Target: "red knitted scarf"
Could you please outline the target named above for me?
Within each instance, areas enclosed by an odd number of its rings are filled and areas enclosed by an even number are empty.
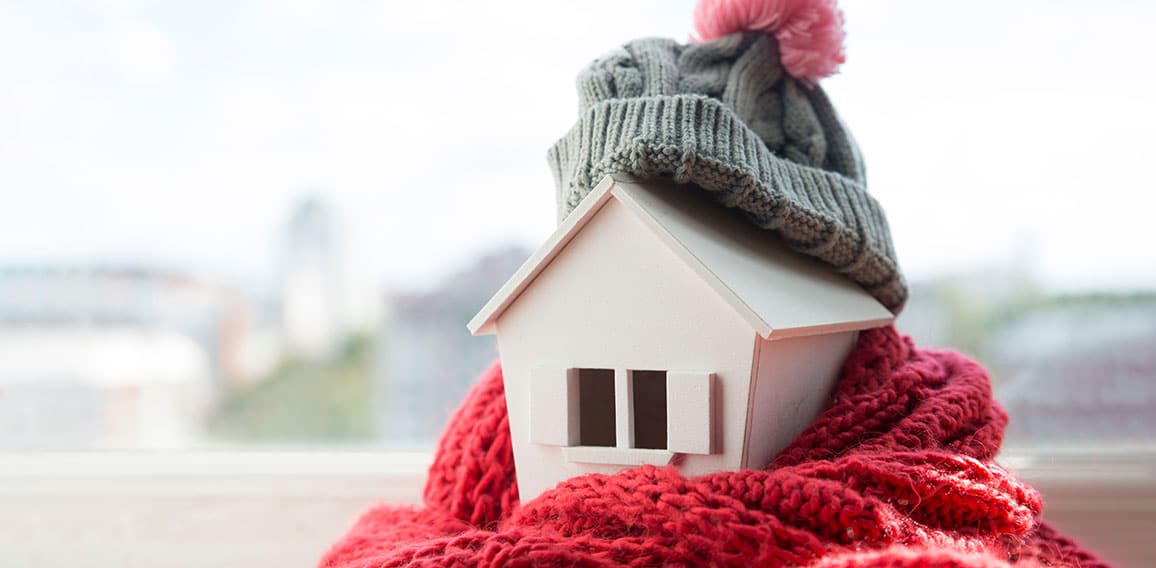
[[[440,442],[425,491],[423,507],[382,506],[369,511],[320,561],[323,567],[611,565],[772,566],[946,566],[987,567],[1021,565],[1104,566],[1102,562],[1040,521],[1041,496],[993,463],[1008,418],[992,397],[988,375],[978,364],[954,352],[918,350],[890,326],[862,333],[856,349],[845,363],[829,409],[766,468],[685,478],[672,468],[640,467],[609,475],[594,474],[571,479],[519,507],[501,372],[497,363],[486,371],[452,418]]]

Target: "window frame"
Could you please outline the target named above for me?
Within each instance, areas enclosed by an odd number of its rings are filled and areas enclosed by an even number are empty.
[[[615,444],[611,446],[581,445],[581,432],[572,434],[569,439],[579,443],[566,445],[562,449],[565,460],[572,463],[587,463],[631,466],[646,465],[662,466],[671,463],[676,452],[666,449],[635,448],[634,435],[633,380],[633,369],[606,366],[576,367],[568,370],[567,375],[579,381],[582,370],[593,370],[612,369],[615,418]],[[576,412],[579,417],[571,422],[580,426],[582,411],[581,404],[577,402],[570,406],[572,412]],[[581,388],[567,389],[571,397]],[[669,378],[670,370],[662,370]],[[669,423],[663,426],[669,433]]]
[[[676,454],[713,454],[715,432],[714,393],[715,373],[680,372],[668,369],[633,369],[622,367],[591,366],[567,368],[565,372],[566,388],[556,385],[531,384],[531,390],[542,389],[531,396],[531,440],[538,444],[561,446],[566,462],[632,466],[643,465],[666,465],[672,462]],[[614,375],[615,444],[611,446],[581,445],[581,376],[583,370],[603,371],[613,369]],[[666,408],[664,429],[666,440],[664,448],[639,448],[635,437],[634,372],[661,372],[665,380],[664,391]],[[702,398],[693,404],[698,422],[680,430],[673,427],[671,407],[683,408],[685,401],[676,401],[678,393],[694,392]],[[534,398],[555,395],[566,396],[566,433],[562,435],[557,417],[542,414],[542,409],[534,410]],[[539,368],[532,375],[532,381],[549,381],[560,373]],[[686,438],[687,430],[702,434],[688,445],[678,443]],[[697,389],[672,389],[672,385],[684,387],[687,381],[697,384]],[[563,440],[567,443],[550,443]]]

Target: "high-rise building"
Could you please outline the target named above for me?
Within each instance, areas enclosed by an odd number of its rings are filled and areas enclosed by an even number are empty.
[[[322,359],[332,354],[345,334],[343,297],[343,262],[339,229],[332,210],[319,196],[313,195],[301,200],[292,211],[286,230],[281,286],[282,314],[286,345],[290,353],[312,359]]]

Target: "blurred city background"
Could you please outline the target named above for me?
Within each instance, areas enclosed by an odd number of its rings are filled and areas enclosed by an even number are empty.
[[[543,154],[575,119],[574,75],[589,59],[628,39],[648,35],[687,38],[692,2],[503,3],[503,16],[474,3],[147,2],[106,0],[92,3],[14,2],[0,8],[0,426],[0,450],[341,446],[429,448],[478,372],[497,356],[492,337],[470,337],[464,325],[553,228],[553,187]],[[923,346],[953,347],[977,358],[991,371],[998,397],[1013,417],[1007,444],[1017,448],[1151,447],[1156,439],[1156,255],[1149,216],[1156,201],[1148,170],[1156,125],[1156,84],[1139,59],[1154,8],[1114,2],[1102,28],[1086,30],[1083,4],[1046,2],[936,7],[912,1],[846,2],[849,59],[843,73],[824,83],[866,152],[872,191],[886,209],[913,295],[897,325]],[[948,28],[911,24],[919,19],[955,22]],[[1096,66],[1097,79],[1071,71]]]

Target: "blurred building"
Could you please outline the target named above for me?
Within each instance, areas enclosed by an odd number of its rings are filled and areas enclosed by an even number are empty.
[[[333,356],[338,348],[353,334],[373,330],[380,324],[380,291],[372,283],[357,277],[345,246],[346,232],[335,210],[317,194],[303,197],[293,208],[285,228],[279,290],[284,347],[289,354],[311,360],[323,360]]]
[[[280,270],[272,293],[246,291],[217,279],[139,264],[0,265],[0,449],[188,447],[204,442],[206,419],[223,400],[251,390],[249,384],[275,376],[289,359],[327,360],[355,334],[372,326],[377,316],[372,303],[358,300],[370,296],[369,288],[358,289],[346,270],[341,227],[330,208],[318,197],[305,198],[294,207],[283,234]],[[380,293],[374,289],[372,296],[380,305]]]
[[[299,202],[292,212],[285,232],[285,254],[281,286],[283,329],[287,348],[292,352],[308,358],[318,359],[328,357],[339,344],[343,334],[341,322],[342,302],[341,262],[336,224],[331,210],[319,196],[310,196]]]
[[[224,288],[172,272],[138,267],[116,266],[11,266],[0,268],[0,447],[14,448],[153,447],[183,445],[198,435],[199,418],[228,374],[226,370],[236,350],[222,325],[237,305],[236,296]]]
[[[1082,448],[1150,444],[1156,435],[1156,294],[1105,294],[1078,296],[1056,296],[1043,293],[1026,264],[911,284],[911,299],[896,322],[900,331],[912,335],[918,345],[956,349],[980,361],[990,373],[996,395],[1012,419],[1006,432],[1006,446],[1078,450]]]
[[[997,396],[1011,417],[1006,440],[1009,446],[1093,447],[1098,448],[1150,444],[1156,434],[1156,296],[1120,296],[1060,298],[1015,314],[994,327],[983,350],[991,372],[1000,379]]]
[[[394,447],[428,447],[437,439],[452,411],[457,407],[479,373],[498,356],[494,336],[472,337],[465,324],[529,256],[529,250],[510,248],[486,255],[471,266],[447,279],[443,284],[428,292],[394,294],[389,299],[388,320],[381,342],[375,413],[378,423],[379,438],[384,444]]]

